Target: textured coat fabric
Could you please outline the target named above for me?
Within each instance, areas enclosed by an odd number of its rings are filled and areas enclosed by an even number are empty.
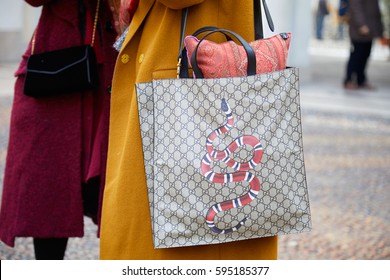
[[[26,51],[16,73],[17,77],[11,116],[10,134],[5,173],[0,218],[0,240],[13,247],[15,237],[83,237],[83,209],[82,186],[89,181],[100,182],[95,179],[101,176],[104,183],[105,163],[107,148],[109,109],[109,93],[107,89],[111,82],[113,70],[117,53],[111,48],[117,33],[110,27],[112,16],[105,0],[101,4],[95,48],[99,64],[100,86],[96,91],[78,92],[39,99],[28,97],[23,94],[23,87],[27,60],[31,53],[31,43]],[[44,1],[25,1],[34,6],[43,6],[36,33],[35,53],[54,50],[83,44],[81,36],[78,17],[78,0]],[[90,20],[86,27],[85,43],[90,43],[92,32],[92,20],[95,13],[96,0],[85,0],[84,3]],[[89,188],[99,188],[99,183],[88,186]]]
[[[179,41],[181,14],[181,9],[190,6],[186,34],[189,34],[201,27],[211,25],[232,30],[239,33],[248,41],[254,39],[253,1],[215,0],[141,0],[132,22],[127,36],[118,57],[114,74],[111,110],[106,186],[104,196],[101,229],[101,259],[275,259],[277,255],[277,237],[272,237],[223,244],[165,249],[154,249],[153,245],[141,140],[136,95],[134,85],[140,82],[148,82],[154,79],[175,78]]]
[[[350,36],[353,41],[362,42],[368,42],[383,35],[383,26],[381,20],[381,14],[379,6],[378,0],[349,0],[349,13],[350,17],[349,26],[349,30]],[[358,30],[365,25],[369,28],[369,34],[364,35]]]

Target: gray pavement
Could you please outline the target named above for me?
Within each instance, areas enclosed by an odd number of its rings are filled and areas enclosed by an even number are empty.
[[[281,236],[279,244],[279,259],[390,259],[390,185],[389,181],[390,177],[390,63],[386,49],[376,46],[368,69],[368,76],[372,84],[377,87],[377,91],[346,91],[341,88],[341,81],[344,73],[347,50],[336,45],[341,44],[333,41],[324,46],[317,42],[312,43],[312,62],[311,81],[302,84],[301,89],[303,135],[307,176],[313,223],[313,232],[296,235]]]
[[[348,51],[346,42],[327,41],[323,42],[312,41],[311,47],[311,72],[302,71],[302,75],[301,94],[302,120],[306,168],[313,223],[313,230],[309,233],[287,235],[279,237],[279,259],[390,259],[390,170],[390,61],[387,60],[389,50],[376,46],[369,67],[368,75],[372,84],[377,87],[377,91],[344,91],[341,86]],[[13,82],[12,73],[16,68],[15,64],[0,64],[0,182],[2,181],[8,131]],[[86,218],[85,223],[85,238],[71,238],[65,259],[98,259],[99,243],[96,237],[96,227]],[[0,242],[0,259],[34,259],[30,238],[18,238],[15,248],[9,248]]]

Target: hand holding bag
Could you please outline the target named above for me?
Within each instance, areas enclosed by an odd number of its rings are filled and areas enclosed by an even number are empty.
[[[36,32],[34,34],[32,42],[32,53],[27,62],[27,70],[24,85],[24,94],[31,97],[38,97],[51,96],[59,94],[97,88],[99,81],[96,58],[93,47],[94,43],[99,11],[100,0],[98,0],[96,10],[94,21],[92,37],[92,41],[90,45],[84,45],[46,52],[42,53],[34,54],[34,48],[35,44]]]

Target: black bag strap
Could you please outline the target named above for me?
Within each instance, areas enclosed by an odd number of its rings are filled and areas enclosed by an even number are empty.
[[[181,40],[178,57],[177,72],[177,77],[180,78],[189,78],[188,71],[188,66],[187,49],[183,47],[184,43],[184,30],[182,25],[181,36]],[[197,36],[203,33],[212,31],[220,29],[214,26],[205,26],[193,32],[192,36]],[[231,38],[228,34],[224,33],[227,41],[232,40]]]
[[[186,26],[188,15],[188,8],[186,8],[182,10],[181,26],[180,37],[180,42],[179,53],[178,57],[181,57],[181,50],[183,49],[185,33]]]
[[[241,36],[234,32],[229,30],[220,29],[216,29],[216,30],[211,31],[204,36],[197,44],[191,57],[191,63],[194,73],[197,78],[203,78],[203,75],[200,68],[199,67],[196,60],[197,52],[200,45],[205,39],[205,38],[214,33],[219,32],[225,34],[229,34],[235,37],[241,44],[243,46],[246,53],[248,62],[247,67],[247,74],[248,76],[257,74],[256,73],[256,59],[255,52],[248,42],[245,41]]]
[[[186,53],[184,50],[186,48],[183,48],[186,25],[188,16],[188,8],[186,8],[182,10],[181,28],[180,35],[179,50],[177,66],[177,78],[188,78],[188,71],[183,70],[188,68],[188,62],[186,58],[185,61],[182,61],[182,58],[185,57]]]
[[[264,38],[264,33],[263,29],[262,18],[261,5],[260,0],[254,0],[254,15],[255,35],[255,40],[262,39]],[[269,9],[265,0],[262,0],[264,11],[268,25],[271,31],[274,32],[274,25],[271,14],[270,15]]]

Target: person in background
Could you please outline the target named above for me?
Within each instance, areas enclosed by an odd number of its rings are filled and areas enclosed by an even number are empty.
[[[337,15],[337,27],[336,40],[340,40],[344,39],[344,31],[347,26],[349,21],[348,4],[348,0],[340,0]]]
[[[362,89],[375,89],[368,81],[366,74],[366,70],[374,39],[383,36],[383,26],[381,20],[381,14],[378,0],[349,0],[349,34],[351,42],[351,47],[350,56],[347,64],[344,82],[344,88],[349,90]]]
[[[316,14],[316,37],[318,40],[322,40],[323,38],[324,21],[326,16],[329,15],[329,12],[327,0],[319,0]]]
[[[27,49],[16,72],[16,81],[12,108],[8,149],[6,161],[0,218],[0,239],[6,244],[13,247],[17,237],[33,237],[34,250],[36,259],[63,259],[69,237],[83,237],[84,215],[91,217],[95,223],[99,223],[100,202],[105,180],[105,173],[108,133],[110,86],[117,52],[111,47],[117,36],[116,29],[119,25],[115,13],[121,4],[114,1],[100,0],[94,47],[99,67],[99,87],[94,90],[59,94],[53,92],[53,96],[37,98],[24,95],[24,85],[27,61],[34,47],[34,54],[91,43],[95,16],[98,0],[25,0],[34,7],[43,6],[34,37]]]
[[[202,26],[216,26],[237,32],[248,41],[254,41],[254,23],[253,0],[243,0],[239,1],[229,0],[220,1],[214,0],[140,0],[136,9],[117,60],[113,80],[106,184],[104,195],[101,229],[100,258],[105,259],[262,259],[277,259],[277,237],[270,237],[219,244],[154,250],[141,138],[135,84],[158,79],[175,78],[177,69],[177,56],[179,48],[182,9],[189,7],[186,34],[191,34]]]
[[[383,12],[384,32],[384,36],[382,39],[382,44],[388,47],[390,52],[390,0],[383,0]],[[390,54],[389,56],[389,61],[390,59]]]
[[[349,4],[349,0],[340,0],[339,2],[339,6],[338,13],[339,17],[344,19],[345,22],[348,22],[349,9],[348,8]]]

